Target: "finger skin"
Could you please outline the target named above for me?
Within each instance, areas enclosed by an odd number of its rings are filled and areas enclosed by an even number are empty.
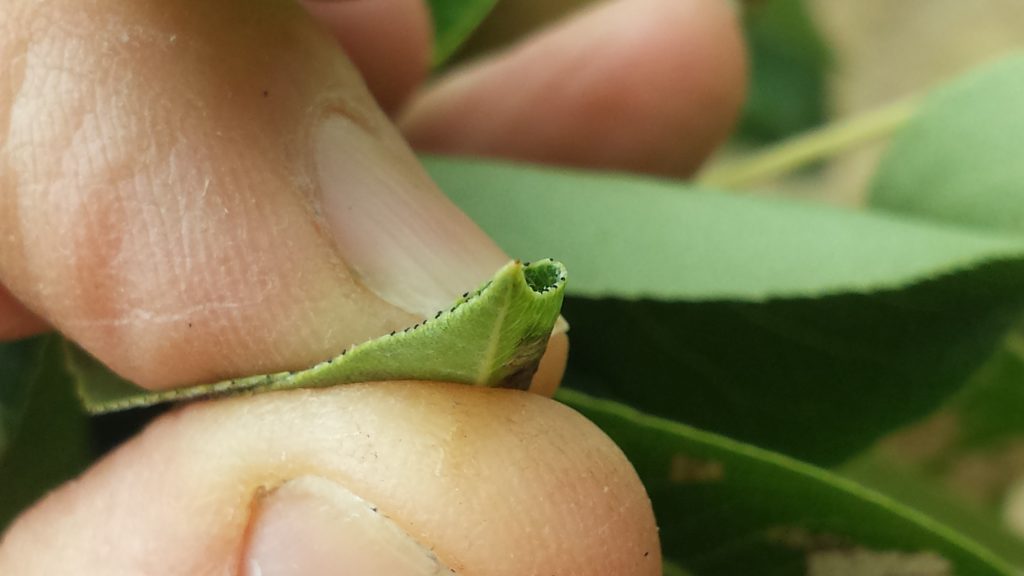
[[[277,2],[247,3],[251,20],[241,27],[233,21],[239,2],[174,2],[157,11],[154,3],[100,0],[90,3],[13,1],[13,18],[21,26],[2,53],[2,61],[15,63],[11,81],[0,87],[0,109],[8,114],[7,134],[0,167],[0,277],[20,300],[131,380],[159,388],[177,382],[216,380],[232,372],[261,371],[282,364],[308,365],[345,344],[324,331],[309,328],[318,316],[339,326],[363,303],[386,325],[406,322],[360,289],[310,216],[309,189],[301,183],[304,152],[300,127],[310,123],[300,108],[322,91],[325,106],[346,106],[352,114],[372,117],[370,99],[350,95],[358,75],[339,57],[325,57],[335,50],[330,39],[312,34],[299,7]],[[287,38],[290,50],[275,50]]]
[[[414,146],[424,151],[505,157],[556,164],[674,175],[690,175],[727,136],[736,120],[745,93],[746,61],[737,15],[730,2],[719,0],[617,0],[597,5],[526,40],[516,46],[443,78],[415,99],[399,123]]]
[[[429,70],[432,41],[432,24],[425,0],[345,0],[336,2],[308,1],[304,5],[336,38],[359,71],[381,108],[390,113],[397,111],[410,95],[425,79]]]
[[[0,342],[27,337],[42,332],[46,329],[46,324],[40,319],[22,306],[4,287],[0,284]]]
[[[0,545],[0,573],[12,576],[67,574],[136,576],[141,574],[190,575],[237,574],[254,497],[293,478],[313,475],[338,483],[376,506],[457,573],[478,576],[545,575],[644,576],[661,573],[657,534],[649,501],[638,478],[617,447],[592,424],[563,405],[530,393],[430,383],[384,383],[261,395],[192,406],[162,419],[77,481],[49,497],[15,523]]]
[[[550,338],[545,352],[541,359],[529,389],[531,393],[539,394],[551,398],[556,392],[561,382],[567,366],[569,347],[569,338],[567,333],[555,331]]]
[[[435,306],[438,310],[488,278],[507,258],[433,186],[334,41],[291,0],[178,0],[5,0],[0,21],[0,134],[0,280],[25,306],[128,379],[152,389],[311,366],[359,342],[414,324],[423,318],[380,298],[349,261],[355,250],[385,245],[381,242],[351,243],[344,257],[322,200],[325,193],[313,160],[314,132],[325,116],[342,117],[376,147],[375,163],[352,161],[368,171],[357,179],[363,191],[386,177],[404,195],[380,201],[394,213],[413,212],[409,204],[430,205],[437,243],[421,248],[439,264],[459,268],[437,272],[440,278],[472,277]],[[378,216],[368,228],[399,237],[407,219],[392,223]],[[405,229],[406,236],[424,245],[423,238]]]

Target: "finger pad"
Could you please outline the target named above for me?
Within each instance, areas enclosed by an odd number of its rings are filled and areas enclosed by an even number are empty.
[[[330,30],[359,70],[373,95],[384,110],[394,112],[425,78],[429,68],[432,29],[426,5],[422,0],[355,0],[343,2],[306,2],[307,9]]]
[[[649,0],[607,3],[545,32],[514,49],[440,83],[413,107],[403,123],[413,143],[428,150],[510,156],[534,161],[669,174],[689,174],[723,140],[735,121],[744,94],[745,60],[736,14],[725,2]]]
[[[526,574],[558,574],[638,576],[660,574],[660,555],[650,503],[634,471],[616,446],[592,424],[564,406],[529,393],[429,383],[384,383],[344,386],[322,391],[300,391],[206,404],[167,417],[73,485],[49,499],[15,526],[0,550],[0,569],[33,565],[19,574],[65,573],[60,569],[73,567],[82,574],[101,567],[105,574],[153,573],[176,574],[216,573],[237,566],[254,495],[298,476],[315,475],[340,484],[370,502],[459,573],[495,576]]]

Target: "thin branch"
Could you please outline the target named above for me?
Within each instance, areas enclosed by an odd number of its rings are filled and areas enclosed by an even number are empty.
[[[698,177],[700,185],[722,188],[740,188],[775,179],[815,162],[888,136],[901,127],[914,115],[920,102],[920,97],[912,97],[797,136],[742,158],[731,160],[712,166]]]

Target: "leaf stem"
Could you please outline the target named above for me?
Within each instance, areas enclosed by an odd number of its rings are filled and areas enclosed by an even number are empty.
[[[723,188],[741,188],[783,176],[811,163],[887,136],[903,126],[915,114],[921,99],[918,95],[898,101],[843,121],[836,122],[795,137],[738,159],[726,161],[716,166],[712,166],[698,177],[698,183],[705,186]]]

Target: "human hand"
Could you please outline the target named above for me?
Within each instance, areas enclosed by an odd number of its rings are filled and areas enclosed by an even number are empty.
[[[359,73],[300,10],[284,1],[215,3],[97,0],[93,2],[4,0],[0,53],[5,79],[0,85],[0,287],[0,336],[11,338],[53,325],[131,380],[153,389],[310,365],[358,341],[415,323],[488,277],[508,258],[432,186],[394,126],[372,99],[394,111],[425,75],[428,43],[426,12],[418,0],[317,4],[311,9],[342,41]],[[176,412],[30,512],[6,536],[0,551],[0,574],[213,574],[317,574],[362,566],[371,573],[432,573],[440,563],[469,574],[576,573],[654,574],[660,569],[649,505],[628,463],[598,430],[567,409],[533,395],[441,385],[395,383],[260,396],[199,405]],[[397,123],[423,149],[487,154],[569,164],[669,173],[689,173],[727,132],[741,97],[742,52],[729,6],[714,0],[637,0],[601,5],[509,51],[440,81],[414,98]]]

